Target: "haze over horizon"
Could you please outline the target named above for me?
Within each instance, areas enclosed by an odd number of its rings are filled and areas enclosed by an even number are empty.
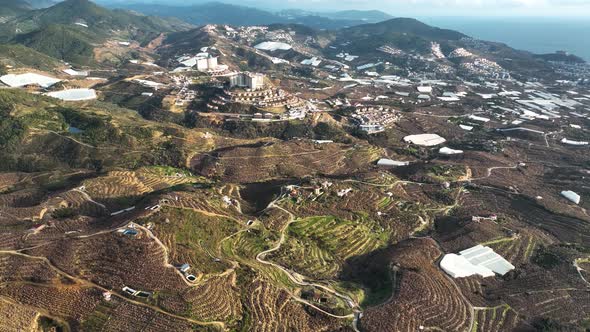
[[[395,16],[500,16],[519,16],[572,17],[590,17],[590,0],[485,0],[414,0],[374,1],[369,3],[363,0],[290,0],[279,2],[268,0],[223,0],[222,2],[261,8],[270,10],[301,9],[315,11],[362,10],[380,10]],[[207,0],[175,1],[147,0],[136,0],[137,3],[156,3],[166,5],[187,5],[211,2]],[[108,0],[102,2],[123,2],[120,0]]]

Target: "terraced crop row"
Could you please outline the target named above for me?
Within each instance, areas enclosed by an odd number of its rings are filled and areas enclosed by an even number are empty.
[[[279,331],[283,332],[292,331],[310,332],[323,331],[336,331],[343,323],[324,315],[315,313],[311,314],[307,311],[299,304],[291,299],[290,295],[284,291],[263,280],[257,279],[252,282],[246,291],[246,306],[249,310],[250,317],[249,322],[249,331],[258,332],[272,332]]]
[[[101,198],[111,198],[131,196],[135,196],[184,183],[193,182],[194,177],[178,176],[162,176],[152,172],[141,171],[115,171],[109,172],[106,176],[89,180],[84,182],[87,191],[92,197]]]
[[[103,322],[96,322],[96,329],[88,331],[110,331],[117,332],[140,331],[152,332],[171,331],[187,332],[192,331],[196,328],[193,324],[155,311],[148,308],[142,307],[119,300],[114,300],[118,302],[110,309],[102,314],[107,315]],[[101,314],[95,311],[93,315],[97,316]],[[104,310],[100,306],[96,311]]]
[[[0,282],[17,282],[24,281],[49,282],[58,276],[57,274],[47,266],[47,264],[40,260],[31,259],[20,256],[8,254],[2,254],[0,257]]]
[[[350,221],[331,217],[310,217],[295,222],[289,228],[289,237],[287,242],[281,250],[272,258],[294,268],[298,271],[315,278],[332,278],[348,258],[370,252],[384,245],[388,238],[387,234],[369,228],[372,222],[367,220]]]
[[[240,292],[235,286],[235,273],[231,273],[224,276],[211,278],[206,281],[203,285],[188,290],[183,294],[183,298],[189,305],[189,311],[190,316],[204,321],[217,320],[228,321],[241,316],[242,312],[242,307],[240,299]]]
[[[450,331],[463,331],[469,328],[469,323],[472,318],[469,306],[449,279],[435,266],[435,261],[441,254],[434,241],[425,239],[409,240],[399,244],[393,252],[392,263],[397,264],[401,274],[401,280],[399,290],[391,301],[379,306],[367,309],[361,321],[361,325],[364,329],[372,331],[418,331],[421,325],[427,329]]]
[[[516,312],[506,305],[485,309],[475,309],[475,324],[473,325],[472,332],[497,332],[510,331],[517,327],[520,320]]]

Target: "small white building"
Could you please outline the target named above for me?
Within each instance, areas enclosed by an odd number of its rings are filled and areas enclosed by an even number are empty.
[[[579,204],[581,200],[581,199],[580,195],[570,190],[566,191],[562,191],[561,194],[561,195],[570,201],[576,204]]]

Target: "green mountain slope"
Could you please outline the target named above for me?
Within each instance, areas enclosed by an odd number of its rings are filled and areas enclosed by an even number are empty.
[[[21,67],[29,67],[45,71],[51,70],[60,65],[60,62],[55,58],[48,56],[33,49],[17,44],[0,44],[0,64],[9,65],[16,68]]]
[[[67,0],[48,8],[33,10],[5,23],[17,33],[28,33],[42,28],[48,25],[58,24],[65,25],[76,25],[84,27],[91,33],[99,37],[104,37],[116,33],[131,38],[136,38],[140,41],[144,41],[162,32],[175,31],[191,28],[192,26],[177,19],[165,19],[145,16],[122,10],[110,10],[99,6],[87,0]]]
[[[55,24],[47,26],[43,29],[20,35],[15,38],[16,42],[36,50],[46,55],[69,62],[82,64],[86,64],[92,61],[93,49],[92,42],[96,41],[96,37],[89,34],[76,27]]]

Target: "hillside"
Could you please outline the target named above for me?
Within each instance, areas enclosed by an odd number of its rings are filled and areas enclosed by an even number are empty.
[[[97,41],[96,37],[77,27],[54,24],[47,26],[43,29],[20,35],[15,38],[15,42],[31,48],[51,57],[69,62],[76,63],[86,64],[91,61],[93,53],[93,48],[92,43]]]
[[[59,66],[60,64],[58,60],[54,58],[22,45],[14,44],[0,44],[0,64],[7,65],[17,68],[22,67],[27,67],[45,71],[50,71]]]

